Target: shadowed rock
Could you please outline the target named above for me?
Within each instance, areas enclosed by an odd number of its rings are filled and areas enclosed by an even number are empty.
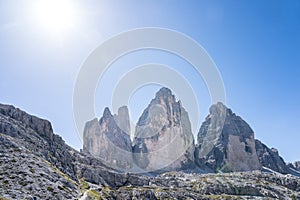
[[[300,171],[300,161],[295,161],[297,162],[289,163],[289,166],[299,171]]]
[[[198,145],[195,152],[196,163],[203,168],[207,166],[213,170],[230,171],[243,171],[256,170],[261,168],[255,147],[255,143],[253,130],[250,127],[241,117],[237,116],[229,109],[221,103],[218,103],[210,107],[210,113],[206,118],[202,125],[198,134]]]
[[[285,174],[289,173],[289,169],[284,161],[279,155],[278,150],[274,148],[269,148],[261,142],[259,140],[255,140],[256,148],[259,160],[262,165],[263,166],[278,172]]]

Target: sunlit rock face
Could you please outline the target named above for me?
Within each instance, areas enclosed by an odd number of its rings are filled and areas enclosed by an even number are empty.
[[[206,118],[201,127],[197,137],[198,144],[195,151],[195,155],[196,163],[201,167],[207,166],[213,170],[230,171],[245,171],[261,169],[261,165],[256,152],[254,136],[253,130],[250,127],[242,118],[236,115],[229,109],[221,103],[218,103],[210,107],[210,113]]]
[[[130,121],[128,108],[127,106],[123,106],[118,109],[118,113],[116,114],[114,114],[114,119],[120,129],[126,133],[130,135],[131,131],[130,125]]]
[[[135,163],[141,168],[149,171],[162,170],[176,170],[194,167],[194,142],[193,135],[191,131],[191,126],[188,114],[182,106],[180,101],[176,101],[175,97],[170,90],[166,88],[162,88],[157,92],[155,97],[144,111],[139,120],[136,126],[135,134],[133,144],[133,155]]]
[[[123,169],[128,169],[132,167],[132,144],[129,135],[119,128],[113,116],[107,107],[105,109],[102,117],[98,122],[97,118],[86,123],[83,136],[83,151],[91,154],[101,159],[105,164],[110,166],[114,168]]]

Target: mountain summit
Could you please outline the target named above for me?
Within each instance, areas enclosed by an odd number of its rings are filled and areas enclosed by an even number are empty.
[[[197,137],[198,145],[196,152],[196,156],[200,165],[203,164],[214,170],[221,169],[224,171],[245,171],[262,169],[259,161],[255,146],[254,132],[248,124],[240,117],[236,115],[222,103],[218,103],[210,107],[210,113],[206,118],[201,127]]]
[[[110,112],[109,108],[105,108],[102,118],[100,120],[94,119],[86,123],[84,130],[83,139],[83,151],[97,157],[109,166],[112,166],[119,169],[128,169],[132,167],[132,156],[131,154],[132,150],[132,146],[129,134],[124,132],[117,124],[114,117]]]
[[[182,106],[180,101],[176,101],[175,97],[172,93],[170,89],[163,87],[156,93],[155,97],[143,112],[137,123],[133,143],[133,150],[134,160],[137,165],[142,168],[149,171],[162,170],[178,170],[193,167],[194,159],[194,141],[188,114]]]
[[[259,199],[263,198],[274,199],[300,199],[300,181],[299,162],[287,166],[279,155],[276,149],[270,149],[263,145],[256,145],[256,152],[263,169],[252,171],[214,174],[212,169],[198,173],[183,172],[179,170],[197,166],[207,168],[213,163],[219,163],[212,159],[219,159],[228,166],[232,160],[227,158],[239,159],[234,152],[226,150],[232,148],[237,151],[242,151],[242,156],[247,152],[252,159],[253,148],[249,141],[253,135],[251,129],[228,109],[223,105],[212,106],[210,115],[203,124],[198,139],[199,145],[196,149],[195,164],[193,163],[193,143],[189,146],[186,142],[193,139],[190,132],[187,114],[169,90],[162,89],[145,110],[138,124],[143,132],[136,132],[136,136],[140,134],[147,137],[134,139],[151,152],[160,151],[159,145],[164,144],[165,139],[180,138],[184,141],[177,141],[176,146],[184,152],[171,164],[163,168],[160,173],[169,169],[174,171],[160,174],[147,173],[147,175],[118,169],[130,167],[134,163],[131,157],[132,144],[127,133],[120,129],[109,109],[105,109],[103,115],[99,121],[95,119],[87,123],[85,131],[85,143],[84,150],[79,152],[66,144],[60,136],[54,133],[50,122],[28,114],[13,106],[0,104],[0,199],[78,199],[82,200],[105,199],[187,199]],[[216,134],[214,141],[216,146],[208,146],[211,150],[204,156],[200,160],[197,156],[206,145],[202,136],[208,140],[209,131]],[[156,161],[160,162],[159,157],[150,157],[147,153],[145,158],[149,161],[145,167],[156,166],[150,162]],[[129,152],[130,157],[114,155],[114,150],[121,149],[125,152]],[[223,129],[219,129],[218,125],[222,125],[217,116],[226,116]],[[284,175],[277,173],[278,169],[282,169],[293,175]],[[94,150],[100,156],[93,156],[86,150]],[[231,141],[231,135],[240,137],[235,139]],[[172,152],[165,150],[161,153],[168,153],[172,156]],[[158,133],[153,137],[147,133]],[[230,129],[232,123],[237,127]],[[225,168],[216,170],[225,172]],[[240,168],[231,168],[231,170],[240,170]],[[112,149],[108,144],[115,144]],[[115,169],[113,164],[120,167]],[[228,143],[223,142],[228,138]],[[238,134],[238,130],[244,132]],[[165,159],[165,155],[160,155]],[[213,127],[217,128],[214,132]]]

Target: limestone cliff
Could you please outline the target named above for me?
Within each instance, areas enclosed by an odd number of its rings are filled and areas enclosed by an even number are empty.
[[[83,139],[83,151],[88,152],[93,155],[101,159],[107,165],[119,169],[128,169],[132,167],[132,146],[131,141],[129,135],[120,129],[111,113],[108,108],[105,108],[103,116],[99,121],[95,119],[86,123],[84,130]]]
[[[170,90],[166,88],[162,88],[157,92],[155,97],[144,111],[139,120],[136,126],[134,141],[133,152],[134,160],[138,166],[146,170],[153,171],[161,169],[169,170],[182,169],[187,168],[192,166],[194,161],[194,141],[188,114],[182,106],[180,101],[176,101],[175,97]]]
[[[242,118],[236,115],[222,103],[218,103],[210,107],[210,113],[202,125],[198,134],[198,145],[195,152],[196,163],[201,167],[208,167],[214,170],[229,171],[243,171],[256,170],[262,168],[258,158],[255,147],[255,143],[253,130],[250,127]]]
[[[118,109],[118,113],[113,115],[115,116],[114,117],[115,121],[120,129],[129,135],[130,135],[131,131],[130,124],[129,112],[127,106],[123,106]]]

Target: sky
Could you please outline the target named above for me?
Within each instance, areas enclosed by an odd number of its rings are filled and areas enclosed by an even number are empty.
[[[260,1],[175,1],[167,0],[159,1],[133,0],[123,1],[69,0],[53,1],[49,4],[34,0],[0,0],[0,57],[1,61],[0,102],[18,107],[29,113],[50,120],[55,132],[63,137],[68,144],[77,149],[82,146],[73,115],[73,93],[76,79],[84,62],[97,47],[112,37],[129,30],[147,27],[158,27],[177,31],[186,35],[201,45],[214,61],[222,78],[226,92],[226,105],[248,122],[254,131],[255,137],[270,147],[275,147],[286,161],[300,160],[300,134],[298,126],[300,121],[300,2],[296,0]],[[208,90],[202,77],[185,61],[169,53],[155,50],[144,50],[125,55],[111,65],[98,83],[95,93],[95,113],[100,118],[105,106],[111,107],[111,94],[123,74],[145,63],[160,63],[169,67],[184,77],[189,83],[196,96],[199,112],[199,121],[190,116],[195,134],[199,131],[199,127],[207,114],[211,102]],[[145,85],[134,91],[128,103],[133,124],[139,117],[161,85]],[[190,113],[193,108],[189,105],[183,105]],[[184,97],[176,94],[178,99],[184,99]]]

